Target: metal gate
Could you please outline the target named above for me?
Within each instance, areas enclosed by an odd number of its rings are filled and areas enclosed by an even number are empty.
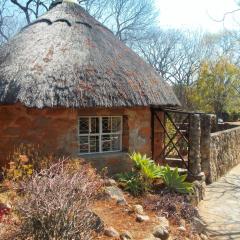
[[[154,142],[155,138],[155,131],[156,123],[160,123],[160,125],[164,133],[163,145],[160,154],[154,158],[155,161],[161,164],[167,164],[171,167],[176,167],[189,170],[189,135],[190,121],[190,117],[192,113],[183,111],[166,108],[161,108],[152,108],[152,152],[153,156],[154,156],[155,146]],[[159,118],[159,113],[163,113],[163,118]]]

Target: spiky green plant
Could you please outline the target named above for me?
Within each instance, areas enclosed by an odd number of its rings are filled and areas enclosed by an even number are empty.
[[[189,193],[193,191],[193,184],[186,181],[187,175],[179,175],[178,168],[175,168],[173,171],[168,165],[163,169],[162,174],[163,172],[163,179],[167,187],[172,191],[182,193],[184,194]]]
[[[140,153],[133,152],[130,156],[130,158],[134,163],[135,168],[140,171],[140,172],[145,180],[150,182],[154,180],[162,177],[162,167],[161,167],[158,165],[152,160],[145,155],[143,155]]]

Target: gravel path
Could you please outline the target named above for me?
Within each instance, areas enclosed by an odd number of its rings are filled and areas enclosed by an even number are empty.
[[[207,223],[208,227],[207,229],[210,236],[215,240],[240,240],[240,164],[234,168],[224,177],[223,177],[216,182],[208,186],[207,187],[206,195],[205,200],[201,202],[199,206],[200,214],[203,220]]]

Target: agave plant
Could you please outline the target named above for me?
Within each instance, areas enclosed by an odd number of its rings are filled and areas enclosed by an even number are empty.
[[[134,152],[134,153],[130,155],[130,159],[134,162],[135,168],[140,171],[140,172],[144,178],[144,179],[152,181],[152,180],[157,179],[162,177],[162,172],[163,168],[158,165],[156,165],[154,161],[149,158],[145,155],[142,155],[139,153]]]
[[[186,182],[187,175],[179,175],[178,168],[176,168],[173,170],[167,165],[163,170],[163,179],[166,185],[169,189],[169,190],[185,194],[193,191],[193,187],[192,183]]]

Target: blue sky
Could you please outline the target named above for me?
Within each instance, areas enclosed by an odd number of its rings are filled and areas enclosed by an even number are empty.
[[[235,0],[156,0],[156,4],[160,11],[160,26],[164,27],[179,28],[196,29],[206,31],[216,32],[224,28],[231,29],[240,29],[240,11],[234,14],[228,15],[223,23],[225,24],[214,21],[213,19],[221,20],[225,12],[233,10],[239,8],[237,5]]]

